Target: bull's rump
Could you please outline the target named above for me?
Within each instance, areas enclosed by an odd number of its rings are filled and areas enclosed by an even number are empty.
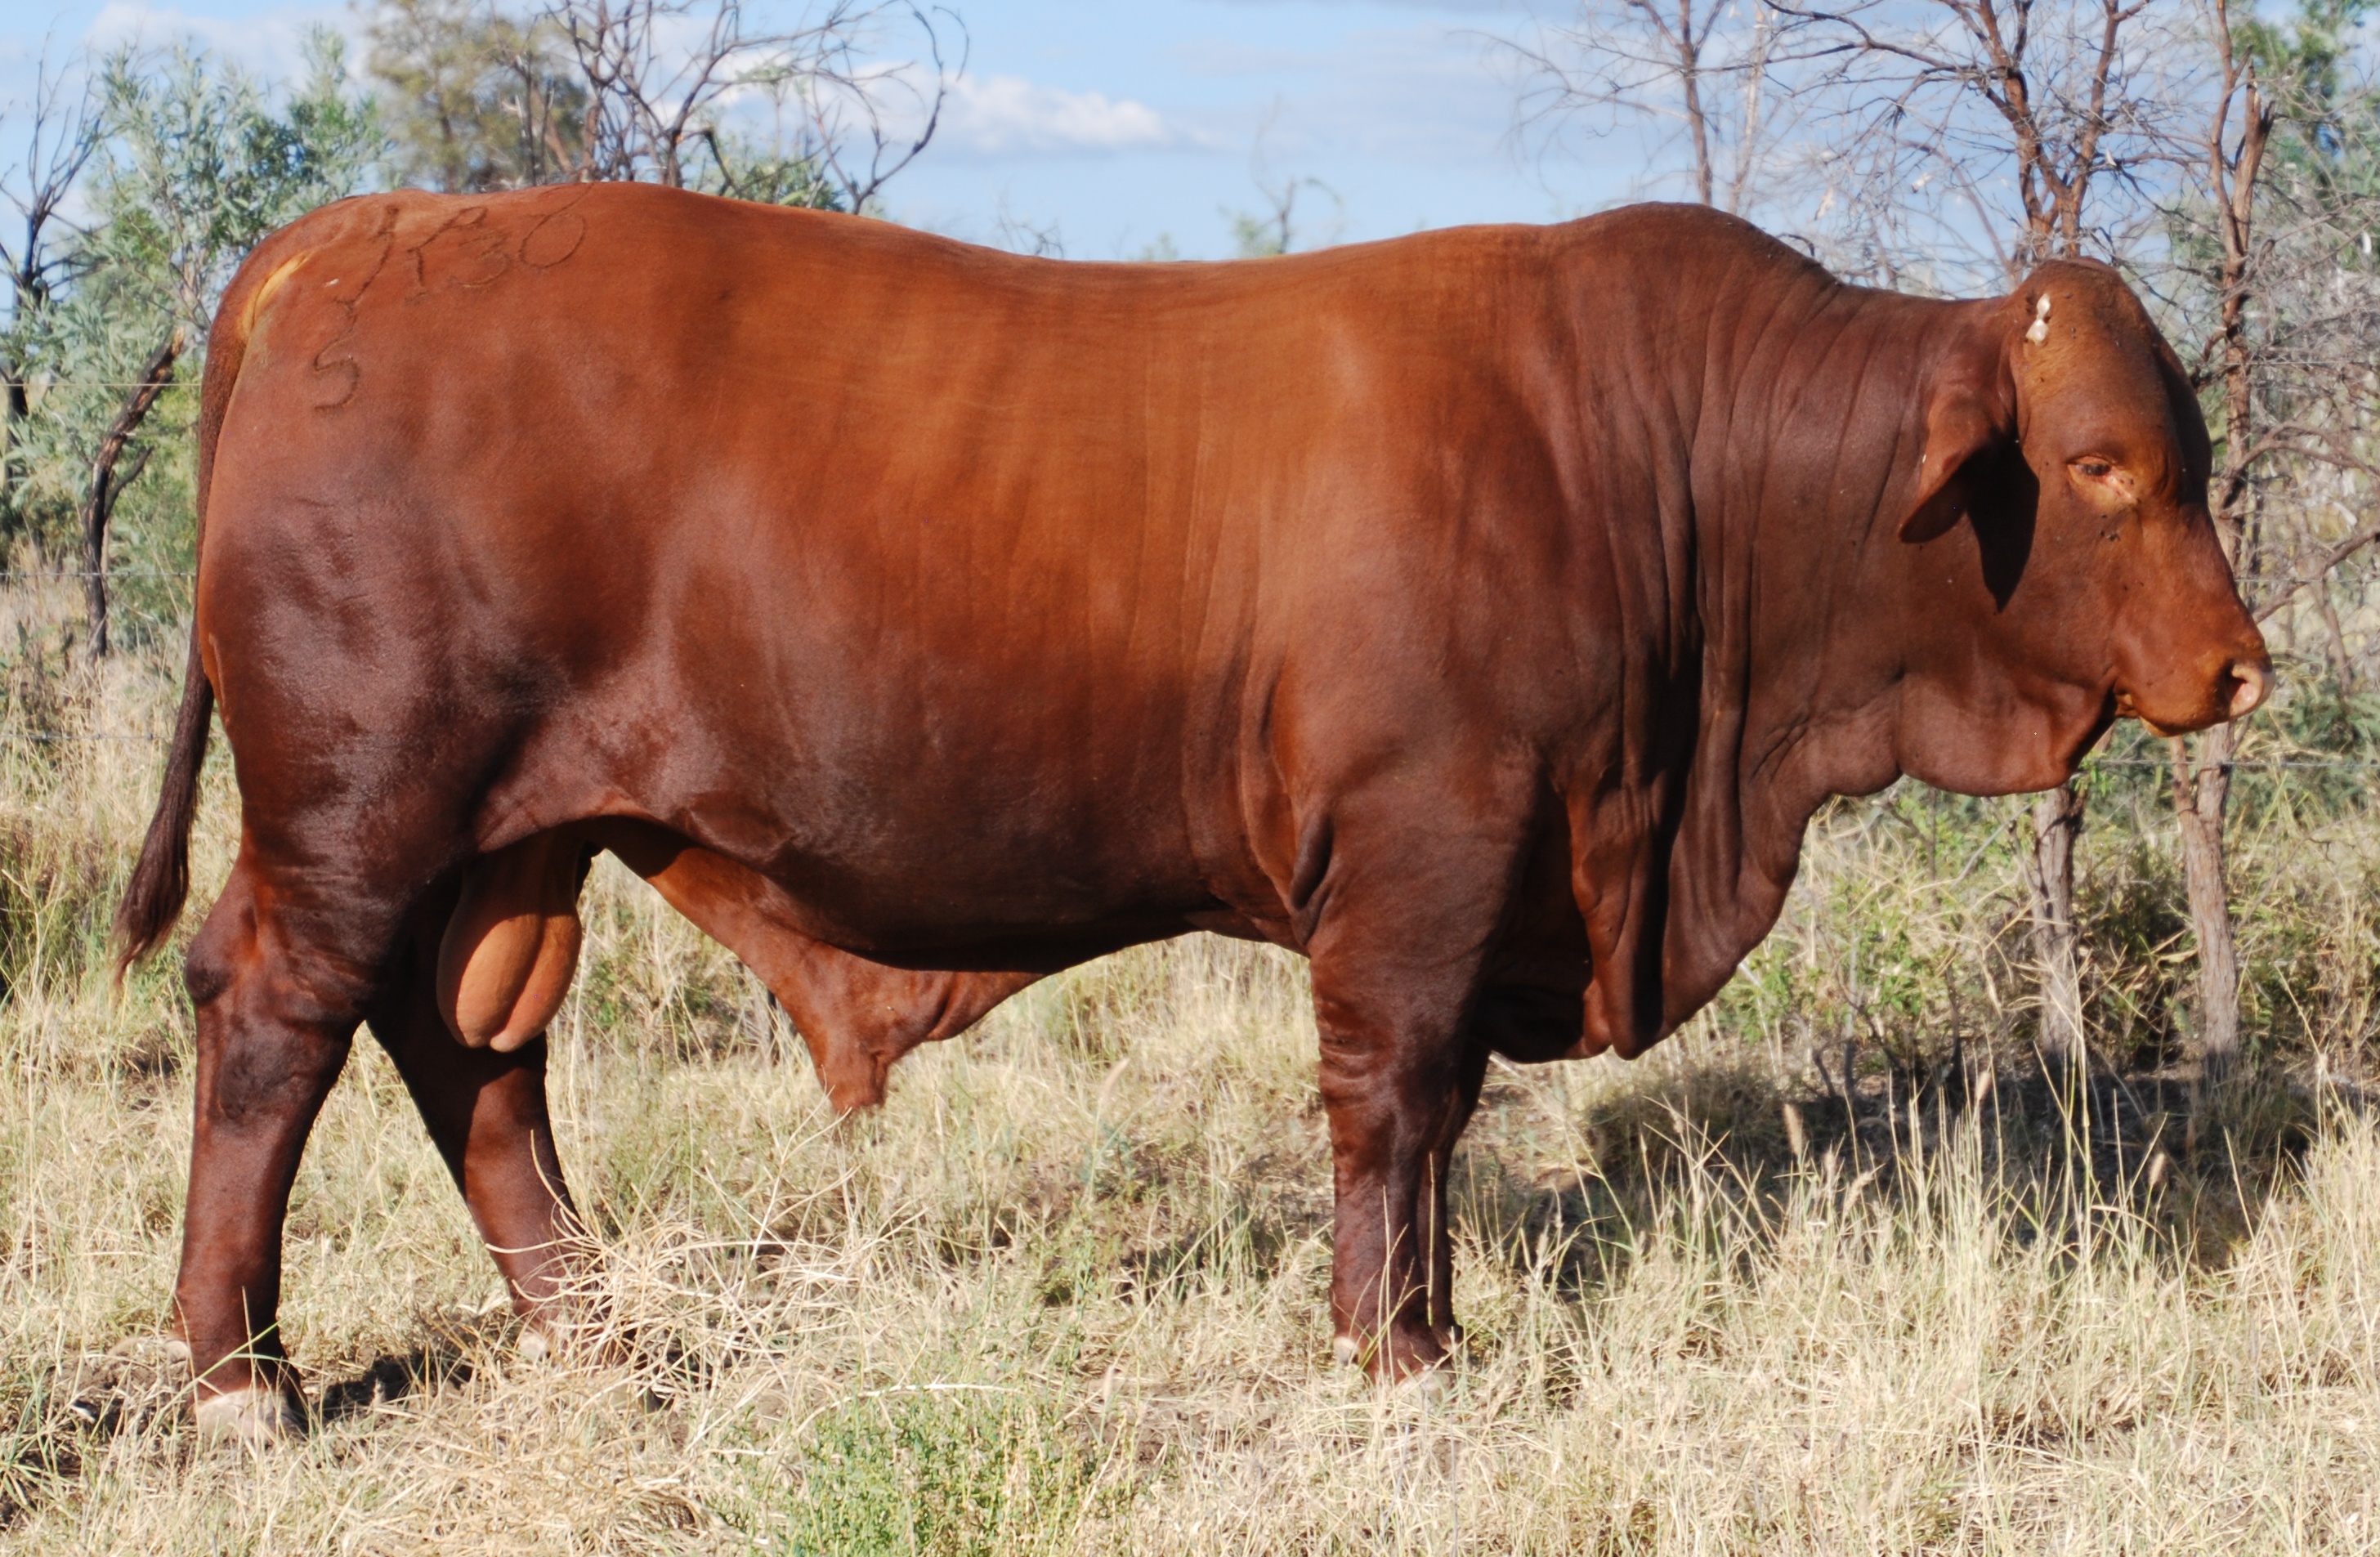
[[[427,753],[481,846],[588,814],[647,815],[762,867],[832,916],[818,928],[856,943],[940,942],[1259,900],[1290,869],[1278,702],[1304,662],[1375,725],[1286,760],[1357,766],[1453,736],[1415,725],[1493,717],[1483,698],[1437,714],[1410,687],[1436,683],[1463,628],[1448,546],[1486,493],[1537,480],[1508,387],[1531,342],[1510,322],[1543,301],[1542,234],[1488,229],[1273,266],[1053,266],[974,249],[877,224],[613,186],[486,198],[371,197],[321,213],[261,249],[230,302],[251,322],[248,352],[218,444],[200,579],[201,630],[243,774],[312,770],[315,787],[421,781]]]

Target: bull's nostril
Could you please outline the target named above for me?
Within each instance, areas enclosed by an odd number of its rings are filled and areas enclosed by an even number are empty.
[[[2268,674],[2263,665],[2254,662],[2236,661],[2227,668],[2236,685],[2230,699],[2227,717],[2237,720],[2261,705],[2267,692]]]

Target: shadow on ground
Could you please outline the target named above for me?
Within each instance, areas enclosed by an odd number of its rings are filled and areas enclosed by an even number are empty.
[[[2182,1069],[2128,1075],[2102,1071],[2055,1080],[2042,1066],[1986,1068],[1953,1062],[1919,1076],[1891,1071],[1855,1077],[1817,1058],[1818,1086],[1780,1085],[1766,1063],[1649,1064],[1626,1085],[1575,1111],[1542,1071],[1498,1065],[1456,1165],[1456,1213],[1478,1243],[1524,1270],[1560,1249],[1557,1287],[1573,1299],[1597,1295],[1626,1277],[1643,1230],[1677,1216],[1697,1184],[1754,1213],[1739,1220],[1756,1240],[1781,1225],[1778,1213],[1799,1185],[1887,1198],[1912,1193],[1913,1174],[1970,1130],[1994,1186],[2043,1216],[2037,1236],[2066,1236],[2058,1213],[2138,1216],[2177,1257],[2200,1269],[2223,1263],[2277,1197],[2289,1193],[2326,1113],[2370,1113],[2375,1099],[2360,1086],[2271,1070],[2242,1075],[2211,1097]]]

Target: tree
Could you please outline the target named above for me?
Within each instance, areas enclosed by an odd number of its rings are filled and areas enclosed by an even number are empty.
[[[755,28],[741,0],[555,0],[546,14],[571,53],[586,94],[577,177],[640,181],[859,211],[925,149],[937,130],[952,74],[949,33],[965,43],[954,14],[905,0],[831,0],[817,19],[792,30]],[[768,103],[771,135],[765,142],[735,132],[727,122],[731,108],[757,97]],[[923,66],[870,63],[884,34],[896,30],[917,40]]]
[[[20,492],[25,473],[25,432],[31,415],[28,364],[46,310],[69,274],[68,241],[78,231],[65,217],[67,201],[99,146],[99,119],[90,94],[70,75],[54,68],[45,54],[38,63],[32,94],[26,107],[22,156],[0,188],[17,215],[17,233],[0,236],[0,271],[5,271],[6,319],[0,341],[0,541],[24,529],[27,517],[20,509]]]
[[[1936,283],[2011,285],[2046,259],[2085,256],[2124,260],[2161,231],[2161,216],[2192,138],[2178,128],[2192,99],[2182,36],[2171,14],[2143,0],[1874,0],[1830,7],[1773,0],[1802,25],[1803,56],[1821,67],[1802,89],[1822,102],[1827,147],[1818,155],[1822,211],[1847,247],[1898,273],[1916,255],[1934,256]]]
[[[496,0],[383,0],[373,16],[371,69],[388,101],[394,138],[383,136],[374,103],[350,91],[337,39],[321,32],[310,43],[307,79],[276,102],[252,79],[198,52],[119,52],[97,69],[84,99],[43,67],[24,158],[1,185],[25,236],[0,235],[8,290],[0,359],[7,417],[0,429],[0,527],[30,535],[39,555],[52,529],[80,555],[92,660],[111,649],[111,537],[123,498],[149,470],[181,468],[188,404],[179,395],[224,285],[252,246],[272,230],[360,185],[372,166],[458,191],[596,177],[648,179],[771,202],[861,210],[931,140],[949,83],[955,18],[911,0],[832,0],[808,25],[774,30],[752,24],[743,0],[556,0],[547,10],[512,11]]]
[[[584,180],[655,182],[759,201],[844,210],[862,210],[931,141],[965,35],[952,13],[908,0],[829,0],[822,11],[790,30],[760,25],[743,0],[552,0],[542,10],[514,12],[500,0],[381,0],[372,15],[370,71],[384,91],[399,179],[455,191]]]
[[[1548,147],[1573,130],[1598,137],[1626,125],[1661,126],[1686,147],[1688,186],[1697,201],[1743,214],[1772,191],[1779,168],[1775,155],[1802,101],[1775,79],[1777,70],[1792,63],[1796,18],[1766,4],[1731,0],[1584,0],[1559,21],[1543,24],[1527,39],[1502,42],[1522,67],[1520,115],[1524,130],[1539,133]]]
[[[1263,200],[1261,211],[1223,210],[1233,233],[1235,255],[1243,259],[1281,257],[1301,245],[1316,246],[1315,237],[1297,213],[1301,197],[1310,192],[1326,197],[1342,219],[1345,206],[1339,193],[1318,178],[1292,173],[1276,176],[1269,147],[1286,107],[1285,103],[1277,101],[1268,108],[1253,138],[1248,168],[1250,180]],[[1340,223],[1325,225],[1319,239],[1320,247],[1334,242]]]
[[[2178,104],[2171,26],[2143,0],[1869,0],[1834,7],[1770,0],[1799,27],[1800,55],[1816,68],[1801,85],[1835,133],[1816,161],[1820,215],[1833,218],[1836,252],[1880,282],[2012,286],[2046,259],[2126,256],[2143,235],[2158,231],[2164,193],[2179,165],[2171,126]],[[2070,780],[2035,801],[2028,862],[2040,991],[2039,1047],[2055,1074],[2081,1065],[2086,1043],[2073,864],[2085,803]]]
[[[2095,257],[2119,263],[2150,296],[2205,396],[2218,456],[2209,505],[2243,579],[2287,567],[2260,609],[2268,617],[2303,597],[2322,620],[2342,688],[2352,673],[2327,579],[2380,534],[2369,521],[2333,534],[2306,493],[2342,512],[2380,483],[2380,458],[2367,440],[2380,326],[2372,248],[2380,215],[2380,115],[2350,79],[2356,35],[2374,0],[2304,0],[2291,22],[2232,15],[2228,0],[2204,0],[2192,11],[2134,0],[1766,0],[1765,15],[1700,0],[1594,0],[1520,49],[1534,69],[1521,101],[1524,122],[1676,125],[1696,195],[1799,223],[1839,272],[1886,285],[1941,290],[2010,286],[2046,258]],[[2217,1080],[2239,1052],[2239,960],[2224,887],[2223,825],[2237,731],[2228,726],[2168,748],[2198,965],[2201,1072]],[[2086,1038],[2073,871],[2084,803],[2070,784],[2039,798],[2025,855],[2041,995],[2040,1046],[2055,1070],[2081,1063]]]
[[[2204,0],[2204,30],[2214,63],[2215,97],[2202,141],[2204,181],[2178,248],[2201,293],[2199,312],[2211,316],[2199,377],[2210,388],[2219,455],[2210,505],[2238,573],[2254,578],[2277,557],[2288,570],[2258,611],[2267,620],[2312,589],[2344,694],[2352,675],[2328,586],[2333,573],[2380,535],[2368,519],[2344,539],[2325,543],[2312,514],[2284,527],[2285,489],[2324,491],[2336,509],[2340,485],[2375,475],[2364,437],[2374,394],[2370,365],[2380,353],[2380,302],[2368,248],[2380,213],[2380,162],[2369,129],[2380,99],[2347,79],[2352,35],[2372,12],[2372,0],[2305,0],[2289,22],[2232,15],[2227,0]],[[2228,724],[2168,747],[2197,958],[2201,1081],[2218,1088],[2240,1052],[2238,955],[2226,884],[2225,825],[2238,732]]]
[[[2260,91],[2254,55],[2239,45],[2227,0],[2210,0],[2206,24],[2218,69],[2218,89],[2204,140],[2207,205],[2217,242],[2213,278],[2216,304],[2216,351],[2222,402],[2222,460],[2212,485],[2212,513],[2236,572],[2252,566],[2253,548],[2244,548],[2254,423],[2254,370],[2247,318],[2257,250],[2257,187],[2278,107]],[[2227,724],[2200,736],[2194,760],[2189,741],[2176,737],[2169,744],[2189,908],[2198,955],[2199,1043],[2202,1082],[2217,1085],[2235,1065],[2240,1047],[2239,965],[2226,879],[2223,833],[2236,732]]]
[[[68,296],[44,310],[42,347],[65,402],[55,420],[68,442],[86,450],[77,514],[89,618],[86,651],[95,660],[109,652],[108,537],[117,501],[148,459],[143,437],[151,414],[206,324],[235,266],[262,237],[310,209],[351,191],[381,146],[369,104],[346,91],[343,52],[335,35],[322,31],[310,42],[310,78],[277,113],[249,79],[200,55],[177,50],[154,66],[130,51],[110,57],[100,75],[100,146],[90,197],[95,219],[75,251],[78,278]]]
[[[487,0],[383,0],[370,17],[368,71],[382,89],[380,102],[392,143],[392,171],[399,181],[447,191],[480,191],[533,186],[571,176],[584,162],[583,133],[588,97],[559,29],[549,16],[514,17]]]
[[[1342,204],[1336,191],[1318,178],[1289,176],[1276,184],[1268,184],[1259,170],[1256,175],[1257,189],[1264,198],[1265,209],[1260,213],[1227,212],[1232,228],[1236,256],[1245,259],[1278,257],[1293,251],[1304,235],[1296,213],[1299,195],[1310,190],[1327,196],[1336,204]]]

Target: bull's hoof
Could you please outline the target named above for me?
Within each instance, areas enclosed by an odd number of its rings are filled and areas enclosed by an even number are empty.
[[[1446,1388],[1446,1374],[1463,1335],[1459,1326],[1449,1325],[1415,1340],[1390,1344],[1385,1356],[1345,1333],[1338,1334],[1331,1344],[1334,1357],[1341,1366],[1364,1365],[1380,1384],[1395,1386],[1399,1393],[1417,1393],[1426,1398],[1435,1398]]]
[[[633,1349],[619,1329],[608,1320],[609,1307],[601,1299],[576,1298],[542,1306],[540,1313],[524,1318],[513,1342],[513,1356],[522,1367],[533,1369],[619,1366],[628,1361]]]
[[[251,1448],[263,1449],[301,1438],[305,1425],[297,1403],[286,1390],[268,1385],[254,1385],[200,1395],[194,1411],[200,1437],[215,1441],[231,1440]]]
[[[1391,1386],[1394,1394],[1405,1400],[1429,1405],[1444,1399],[1450,1391],[1448,1366],[1442,1363],[1424,1368],[1407,1374]]]
[[[535,1367],[560,1367],[586,1360],[589,1350],[598,1341],[589,1329],[565,1318],[557,1317],[547,1320],[530,1320],[523,1323],[515,1344],[516,1355],[523,1363]]]

